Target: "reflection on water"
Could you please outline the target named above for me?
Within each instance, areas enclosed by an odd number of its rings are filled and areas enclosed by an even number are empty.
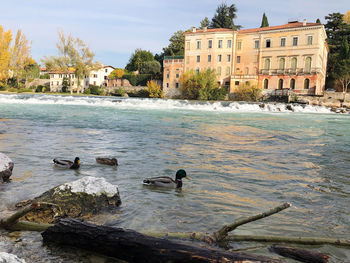
[[[240,234],[294,235],[348,238],[350,230],[350,180],[348,173],[350,166],[349,150],[350,142],[350,122],[348,117],[328,114],[272,113],[251,112],[247,113],[178,110],[162,108],[143,109],[133,108],[97,107],[89,105],[32,105],[0,104],[0,118],[6,118],[6,126],[1,126],[0,151],[9,155],[15,162],[15,166],[12,183],[0,186],[1,211],[18,201],[31,198],[56,185],[86,176],[104,177],[111,183],[118,185],[122,200],[122,205],[115,215],[99,215],[95,220],[110,225],[146,231],[213,231],[243,216],[250,216],[287,201],[293,204],[292,208],[271,217],[241,227],[235,231]],[[182,191],[155,189],[141,186],[144,177],[167,175],[173,177],[179,168],[185,168],[192,180],[185,180]],[[53,169],[51,160],[55,157],[72,159],[78,155],[82,162],[80,171],[69,171]],[[350,254],[347,250],[326,246],[315,249],[331,253],[333,262],[350,260]],[[95,162],[95,157],[117,157],[120,166],[116,168],[100,165]]]

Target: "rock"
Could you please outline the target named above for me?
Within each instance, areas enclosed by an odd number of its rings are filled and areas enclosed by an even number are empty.
[[[6,155],[2,153],[0,153],[0,183],[2,182],[9,181],[10,176],[12,175],[12,171],[14,166],[14,164],[10,158]]]
[[[96,158],[96,162],[102,164],[113,166],[118,166],[118,162],[116,158]]]
[[[15,255],[4,252],[0,252],[0,263],[26,263],[25,260],[19,258]]]
[[[286,110],[293,111],[294,113],[294,108],[289,104],[287,105],[286,106]]]
[[[337,112],[337,108],[336,107],[332,107],[331,110],[333,112]]]
[[[51,203],[57,205],[49,208],[45,207],[37,209],[25,215],[21,220],[25,220],[40,223],[55,223],[60,218],[64,218],[68,217],[73,218],[81,218],[88,219],[93,215],[105,210],[112,210],[119,206],[121,203],[118,187],[107,182],[104,178],[88,177],[84,177],[84,178],[68,183],[63,184],[53,188],[32,200],[20,202],[15,206],[21,207],[31,203],[42,202]]]
[[[265,104],[263,103],[261,104],[259,104],[260,109],[261,108],[265,108]]]

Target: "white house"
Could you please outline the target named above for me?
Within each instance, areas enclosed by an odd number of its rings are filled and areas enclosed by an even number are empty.
[[[89,76],[85,76],[85,78],[80,81],[80,87],[81,87],[80,91],[82,92],[86,89],[91,85],[100,86],[107,86],[107,80],[109,75],[115,68],[111,66],[102,66],[99,70],[91,71]],[[53,92],[57,92],[62,91],[62,84],[65,78],[70,79],[72,88],[77,90],[78,84],[78,80],[74,73],[74,69],[72,69],[68,72],[52,71],[48,72],[50,76],[50,90]]]

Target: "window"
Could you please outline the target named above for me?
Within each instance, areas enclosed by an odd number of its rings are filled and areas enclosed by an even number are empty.
[[[59,85],[59,81],[57,81],[57,85]]]
[[[175,87],[178,88],[179,88],[179,82],[178,84],[177,82]]]
[[[200,56],[198,54],[197,58],[197,62],[200,62]]]
[[[168,80],[170,78],[170,74],[168,72],[166,76],[167,78]]]
[[[200,73],[200,69],[198,67],[196,70],[197,73]]]
[[[241,60],[241,57],[239,56],[237,56],[236,60],[237,64],[239,64]]]
[[[311,71],[311,64],[312,60],[311,57],[307,57],[305,61],[305,72],[310,73]]]
[[[179,78],[179,73],[177,73],[176,76],[176,78]]]
[[[62,74],[59,74],[59,78],[62,78]]]
[[[96,81],[95,82],[94,80],[93,85],[96,85]]]
[[[54,74],[50,74],[50,78],[54,78]]]
[[[166,83],[166,87],[168,88],[169,87],[169,83]]]
[[[241,50],[242,48],[242,42],[240,41],[238,42],[237,43],[237,50]]]
[[[313,43],[313,36],[308,36],[307,39],[307,45],[312,45]]]
[[[264,60],[264,70],[269,70],[270,68],[270,59],[268,58]]]
[[[208,40],[208,48],[211,49],[212,47],[212,40]]]
[[[107,76],[104,76],[104,80],[107,80]]]
[[[190,57],[188,56],[186,56],[186,64],[189,64],[190,62]]]
[[[230,75],[230,67],[227,67],[226,70],[226,75]]]
[[[217,70],[217,75],[221,75],[221,67],[218,67]]]
[[[231,40],[227,40],[227,48],[231,48],[232,46],[232,41]]]
[[[257,49],[260,47],[260,41],[259,40],[255,40],[254,44],[254,48]]]
[[[293,46],[297,46],[298,44],[298,37],[293,37]]]
[[[268,79],[264,79],[264,84],[263,82],[264,89],[268,89],[268,81],[269,83]]]
[[[218,62],[221,62],[222,58],[222,55],[218,55]]]
[[[211,55],[208,55],[208,62],[211,62]]]
[[[279,61],[279,70],[284,70],[285,68],[285,59],[284,58],[280,58]]]
[[[304,89],[309,89],[310,81],[308,78],[304,80]]]
[[[89,84],[89,82],[87,80],[85,83],[85,86],[88,86]]]
[[[283,79],[279,79],[278,87],[279,89],[283,89]]]
[[[297,66],[297,58],[293,57],[291,60],[291,68],[292,70],[296,70]]]
[[[271,41],[272,40],[268,39],[266,41],[266,48],[270,48],[271,46]]]
[[[72,83],[72,86],[74,86],[74,80]]]
[[[290,89],[293,90],[295,89],[295,79],[292,78],[290,82]]]
[[[97,74],[94,74],[93,77],[96,78],[98,77]]]
[[[201,49],[201,41],[197,41],[197,49]]]
[[[190,50],[190,42],[187,42],[186,45],[186,49],[189,50]]]
[[[280,46],[283,47],[285,47],[286,43],[286,38],[281,38],[281,42]]]
[[[246,75],[249,75],[249,68],[247,66],[244,71],[245,76]]]
[[[106,74],[108,71],[108,69],[105,69]]]
[[[218,43],[218,48],[222,48],[223,40],[219,40]]]
[[[241,83],[239,81],[235,81],[235,85],[237,86]]]
[[[227,56],[227,62],[230,62],[231,60],[231,55],[229,53]]]

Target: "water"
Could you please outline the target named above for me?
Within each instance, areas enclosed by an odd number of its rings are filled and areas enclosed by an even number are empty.
[[[350,166],[350,116],[331,113],[326,107],[294,106],[294,112],[287,111],[284,104],[269,104],[263,109],[257,104],[235,103],[215,103],[144,99],[129,99],[24,95],[0,95],[0,150],[14,160],[15,166],[11,184],[0,185],[0,210],[4,210],[18,201],[32,198],[54,186],[86,176],[105,177],[109,183],[118,185],[122,201],[122,205],[115,215],[105,215],[98,219],[109,225],[144,231],[198,231],[211,232],[243,216],[250,216],[276,206],[284,202],[291,202],[294,206],[269,218],[242,226],[235,230],[236,234],[308,236],[349,238],[350,228],[350,178],[348,174]],[[153,189],[142,186],[142,179],[151,176],[174,175],[178,168],[184,168],[192,180],[185,180],[182,191]],[[53,157],[73,159],[80,156],[82,164],[79,171],[65,171],[52,169]],[[311,249],[331,254],[331,262],[349,262],[350,250],[331,246],[318,246]],[[118,168],[100,165],[95,162],[95,157],[117,157],[119,164]],[[235,248],[256,246],[255,252],[268,255],[267,249],[257,244],[232,244]],[[27,239],[38,240],[38,234],[26,234]],[[52,260],[50,253],[44,250],[41,257]]]

